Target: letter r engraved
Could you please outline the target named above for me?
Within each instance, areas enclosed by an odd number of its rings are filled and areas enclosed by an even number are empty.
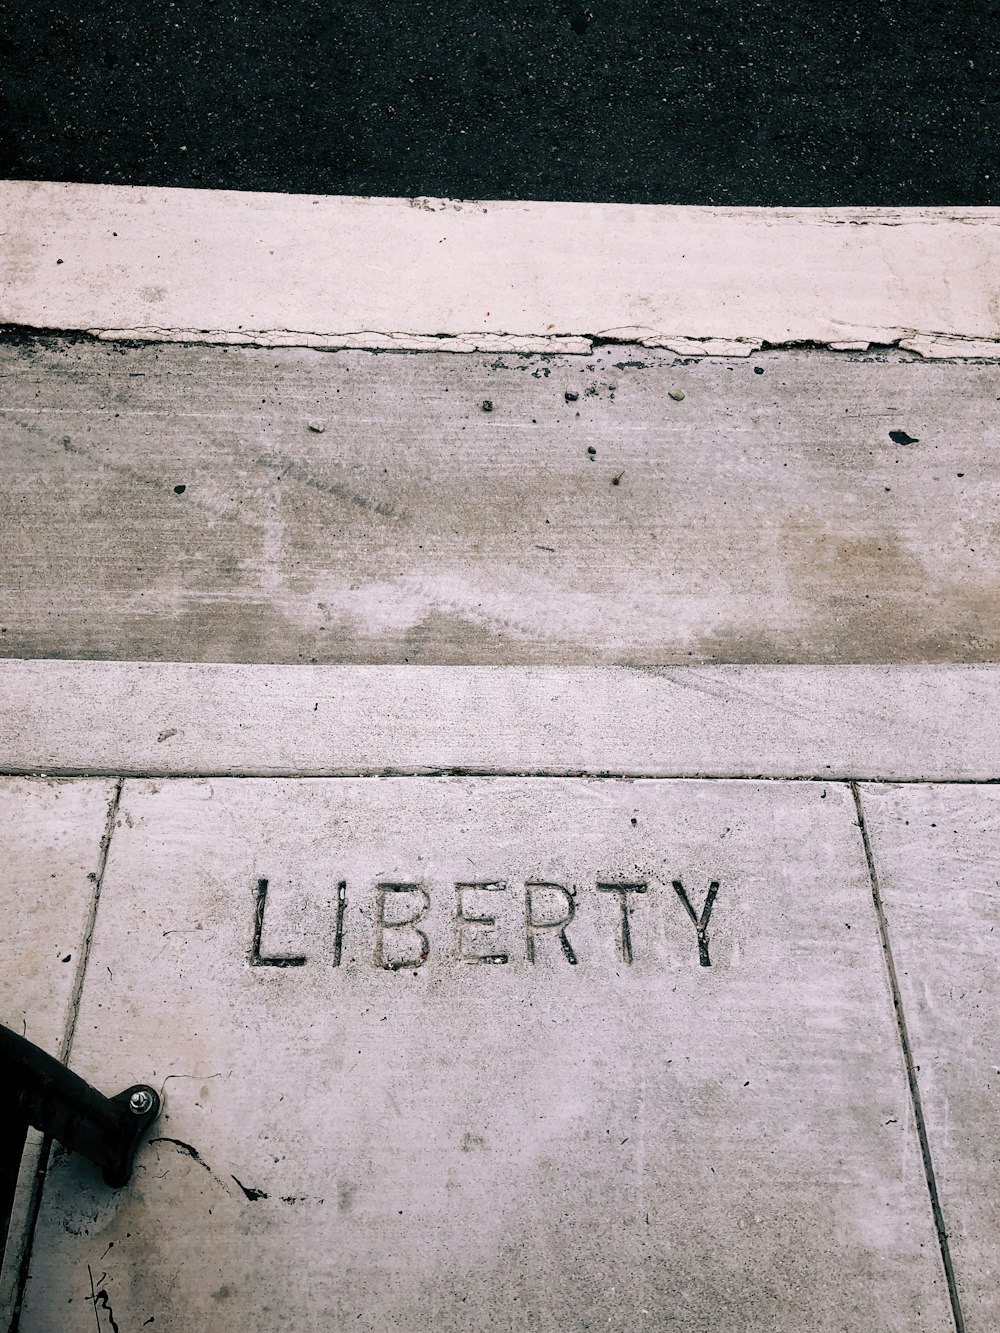
[[[619,896],[621,919],[620,930],[620,949],[622,960],[630,966],[633,962],[633,954],[630,921],[630,911],[628,903],[628,895],[632,893],[646,893],[648,886],[644,883],[628,883],[618,884],[598,882],[596,886],[599,891],[617,894]]]
[[[696,929],[699,952],[700,966],[711,967],[707,930],[714,902],[720,886],[717,881],[711,880],[700,917],[696,914],[681,880],[673,880],[672,884]]]
[[[535,937],[538,931],[557,930],[560,947],[568,963],[576,965],[578,960],[566,933],[566,928],[572,921],[575,915],[575,890],[554,883],[538,881],[526,883],[526,956],[529,963],[536,962]],[[565,905],[564,914],[555,920],[545,921],[536,918],[533,890],[542,890],[562,895]]]
[[[430,907],[430,894],[422,885],[414,883],[384,883],[376,884],[375,955],[376,966],[391,971],[420,968],[429,956],[429,937],[415,924],[424,918]],[[410,929],[420,942],[416,957],[397,959],[387,959],[385,952],[385,931]],[[403,893],[415,894],[422,899],[422,904],[404,921],[387,921],[385,914],[386,904],[390,896]]]
[[[261,946],[265,911],[269,882],[266,878],[260,878],[257,883],[255,891],[255,907],[253,941],[248,957],[250,967],[296,967],[304,965],[307,961],[305,956],[261,956]]]
[[[466,891],[501,893],[506,892],[506,884],[494,880],[493,882],[461,882],[455,884],[456,898],[456,906],[455,915],[458,957],[460,961],[475,964],[482,963],[505,964],[509,961],[506,953],[484,954],[466,952],[465,929],[466,925],[492,927],[496,925],[495,915],[469,914],[464,905],[463,896]]]

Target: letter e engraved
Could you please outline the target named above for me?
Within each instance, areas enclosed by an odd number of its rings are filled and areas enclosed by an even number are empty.
[[[429,936],[415,925],[424,918],[430,906],[430,893],[420,885],[413,883],[378,883],[376,887],[375,956],[376,966],[391,971],[420,968],[429,956]],[[409,929],[416,935],[420,945],[416,957],[397,959],[387,959],[385,953],[385,931],[394,930]],[[415,894],[422,899],[422,904],[404,921],[387,921],[385,914],[387,900],[394,895],[403,893]]]
[[[509,961],[506,953],[487,954],[469,953],[466,949],[465,926],[477,926],[493,927],[496,923],[495,915],[470,914],[465,908],[463,897],[466,891],[501,893],[506,892],[506,885],[501,882],[493,882],[463,882],[455,884],[456,898],[456,908],[455,915],[458,957],[460,961],[471,963],[505,964]]]
[[[620,952],[623,961],[630,966],[633,962],[633,953],[630,922],[630,909],[628,903],[628,895],[632,893],[646,893],[647,887],[646,883],[633,883],[615,884],[598,882],[596,886],[599,891],[617,894],[619,896],[621,921],[620,932]]]
[[[558,930],[558,938],[563,953],[568,963],[576,965],[578,960],[566,933],[566,928],[572,921],[575,915],[575,890],[552,882],[526,882],[526,951],[527,961],[533,964],[536,960],[535,943],[535,934],[540,931]],[[565,904],[564,914],[555,920],[541,921],[536,919],[533,890],[540,890],[561,894]]]
[[[263,878],[258,880],[255,892],[255,911],[253,941],[248,957],[249,965],[253,967],[296,967],[304,965],[307,961],[305,956],[262,956],[260,952],[266,903],[269,883],[267,879]]]
[[[715,899],[719,889],[719,883],[711,880],[700,917],[697,916],[681,881],[673,880],[673,887],[681,900],[696,929],[698,944],[700,965],[704,967],[711,966],[708,941],[708,926]]]

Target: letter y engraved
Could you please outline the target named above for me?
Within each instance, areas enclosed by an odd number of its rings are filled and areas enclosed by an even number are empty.
[[[700,966],[711,967],[708,939],[708,927],[714,902],[719,889],[719,882],[711,881],[702,909],[700,917],[696,914],[681,880],[672,880],[673,887],[681,900],[697,932]]]

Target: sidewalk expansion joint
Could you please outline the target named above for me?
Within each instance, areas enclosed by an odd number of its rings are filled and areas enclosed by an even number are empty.
[[[873,851],[864,816],[860,790],[856,781],[850,783],[867,864],[875,912],[884,954],[915,1123],[919,1140],[930,1201],[955,1327],[955,1333],[965,1333],[966,1327],[959,1297],[946,1225],[940,1199],[922,1104],[915,1062],[892,950],[888,926],[881,895]]]
[[[93,892],[71,996],[62,1046],[62,1061],[69,1065],[75,1032],[76,1023],[98,909],[102,885],[125,779],[119,775],[112,775],[118,778],[110,800],[105,826],[100,845],[97,864],[93,877]]]

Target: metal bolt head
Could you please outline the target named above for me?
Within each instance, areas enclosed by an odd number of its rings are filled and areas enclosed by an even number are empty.
[[[137,1115],[143,1115],[149,1112],[152,1108],[154,1104],[153,1094],[149,1091],[144,1089],[138,1089],[131,1094],[129,1101],[129,1107],[132,1112]]]

